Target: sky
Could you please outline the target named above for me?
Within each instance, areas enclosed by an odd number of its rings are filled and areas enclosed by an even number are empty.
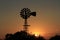
[[[28,23],[30,26],[28,29],[29,32],[33,34],[39,34],[44,36],[48,36],[58,34],[60,34],[60,0],[0,0],[0,38],[5,36],[5,34],[10,33],[14,33],[18,31],[21,31],[23,29],[24,19],[20,17],[19,13],[20,15],[20,10],[23,8],[29,8],[32,12],[35,11],[36,13],[36,17],[32,16],[28,19]]]

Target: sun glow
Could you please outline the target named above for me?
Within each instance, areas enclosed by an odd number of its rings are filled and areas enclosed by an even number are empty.
[[[44,32],[34,31],[29,33],[32,33],[30,34],[37,36],[35,37],[41,36],[45,36],[45,33]]]
[[[36,27],[32,28],[34,27],[30,28],[29,29],[29,33],[36,36],[45,36],[45,32],[46,34],[45,29],[44,31],[41,27],[41,29]]]
[[[40,35],[39,32],[33,32],[33,34],[37,37]]]
[[[40,36],[38,35],[40,34],[35,34],[36,37]]]

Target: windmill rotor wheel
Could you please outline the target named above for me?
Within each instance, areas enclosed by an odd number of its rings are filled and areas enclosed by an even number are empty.
[[[26,8],[23,8],[20,13],[22,14],[20,14],[23,19],[26,19],[30,17],[30,13],[31,13],[30,9]]]

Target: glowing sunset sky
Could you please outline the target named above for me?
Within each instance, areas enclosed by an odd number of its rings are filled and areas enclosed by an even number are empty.
[[[0,0],[0,37],[2,37],[7,33],[14,33],[18,31],[22,30],[23,26],[22,25],[24,24],[24,20],[21,18],[19,14],[21,13],[19,13],[21,9],[26,7],[27,8],[31,9],[31,11],[36,11],[37,12],[37,16],[35,17],[31,16],[28,20],[28,22],[31,26],[29,28],[29,32],[32,32],[34,34],[35,33],[47,36],[48,34],[48,36],[54,34],[60,34],[60,0]]]

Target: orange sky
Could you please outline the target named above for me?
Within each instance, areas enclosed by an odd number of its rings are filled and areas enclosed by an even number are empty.
[[[20,10],[25,7],[29,8],[30,9],[32,10],[30,11],[36,11],[37,15],[36,17],[31,16],[28,20],[28,24],[32,26],[29,27],[29,32],[32,32],[33,34],[37,32],[37,34],[44,35],[45,36],[49,36],[53,34],[53,35],[58,34],[60,34],[60,0],[0,0],[0,37],[5,37],[3,36],[7,33],[14,33],[18,31],[21,31],[23,27],[22,25],[24,24],[24,20],[21,18],[19,14],[20,14]]]

